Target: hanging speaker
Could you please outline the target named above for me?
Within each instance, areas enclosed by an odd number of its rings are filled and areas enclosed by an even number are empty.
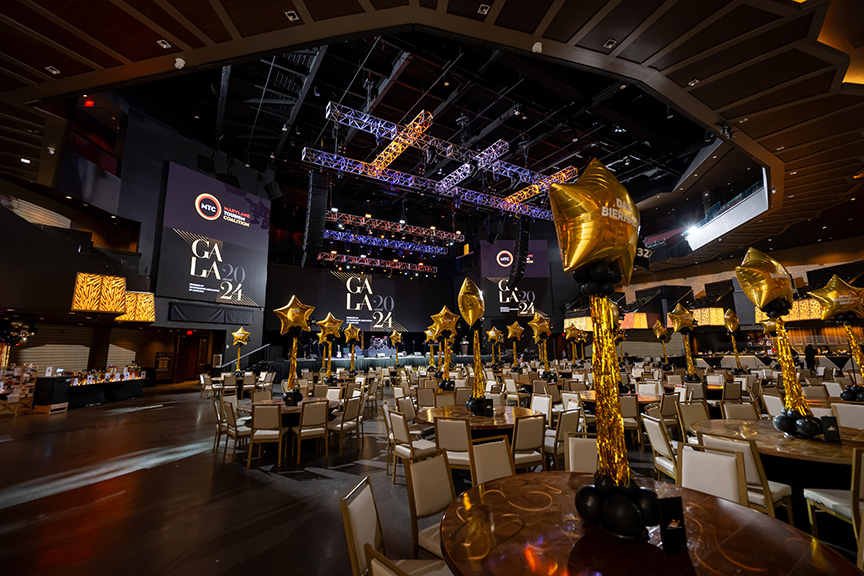
[[[263,186],[268,198],[272,201],[281,198],[283,195],[281,188],[275,180],[275,172],[271,169],[267,169],[263,175]]]
[[[323,246],[323,234],[325,227],[325,219],[329,189],[329,179],[327,175],[319,172],[310,171],[305,230],[303,245],[303,255],[301,263],[302,268],[313,268],[317,261],[318,256]]]
[[[523,277],[527,260],[528,248],[530,233],[530,217],[526,215],[520,215],[516,243],[514,251],[515,255],[513,264],[511,267],[507,288],[511,290],[514,290]]]

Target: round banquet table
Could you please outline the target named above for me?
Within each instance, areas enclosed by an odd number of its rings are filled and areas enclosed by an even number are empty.
[[[575,510],[574,495],[580,487],[593,482],[593,475],[551,471],[510,476],[471,488],[451,503],[441,519],[442,553],[453,574],[467,575],[579,574],[702,575],[737,574],[834,575],[860,574],[851,563],[813,537],[767,515],[713,496],[645,478],[638,478],[639,485],[656,490],[659,497],[682,497],[689,554],[663,554],[659,527],[650,528],[648,540],[627,540],[610,536],[595,525],[584,522]]]
[[[639,405],[642,406],[649,404],[660,403],[662,399],[661,396],[654,394],[637,394],[637,400]],[[596,403],[596,394],[594,390],[584,391],[578,393],[583,403]]]
[[[536,415],[542,415],[542,413],[528,408],[513,406],[498,406],[494,408],[494,416],[472,415],[465,406],[443,406],[445,407],[429,408],[418,411],[416,419],[421,423],[434,424],[435,418],[467,418],[472,430],[499,430],[504,431],[513,427],[517,418]]]
[[[295,406],[286,405],[281,398],[275,398],[268,400],[253,403],[252,405],[279,405],[281,408],[281,412],[283,415],[292,414],[300,414],[302,409],[302,404],[307,402],[320,401],[325,400],[322,398],[305,397]],[[341,401],[335,400],[328,400],[328,410],[331,411],[339,407]]]

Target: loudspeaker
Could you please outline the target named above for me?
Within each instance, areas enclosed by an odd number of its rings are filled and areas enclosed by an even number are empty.
[[[514,253],[514,261],[511,267],[510,274],[507,285],[508,289],[513,290],[521,280],[524,274],[527,257],[530,232],[530,217],[526,215],[520,215],[517,237]]]
[[[263,175],[263,186],[268,198],[272,201],[281,198],[283,194],[280,186],[275,180],[275,172],[271,169],[267,169]]]
[[[309,171],[309,185],[307,201],[307,209],[305,230],[303,246],[303,255],[301,263],[302,268],[313,268],[315,264],[323,246],[323,234],[325,227],[325,218],[329,189],[329,177],[325,174],[319,172]]]
[[[488,224],[488,232],[487,241],[491,244],[495,243],[499,237],[503,228],[504,220],[497,212],[489,215],[487,222]]]

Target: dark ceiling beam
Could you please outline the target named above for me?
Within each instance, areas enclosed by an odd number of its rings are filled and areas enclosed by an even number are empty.
[[[142,24],[156,33],[168,42],[184,51],[188,51],[192,48],[179,38],[153,21],[133,7],[125,2],[117,0],[108,0],[115,6]]]
[[[222,67],[219,93],[214,134],[215,149],[218,150],[220,141],[223,131],[225,112],[228,96],[228,91],[231,73],[231,66],[227,65]]]
[[[233,40],[238,40],[242,38],[242,36],[228,14],[221,0],[208,0],[212,8],[217,15],[220,21],[230,35]]]
[[[616,58],[633,42],[641,37],[643,33],[647,30],[670,9],[680,1],[678,0],[665,0],[665,2],[644,19],[633,31],[624,38],[618,38],[613,50],[609,54],[610,57]]]
[[[823,74],[832,68],[831,64],[827,62],[825,66],[807,74],[795,77],[783,83],[772,86],[761,91],[733,101],[726,105],[716,108],[715,111],[722,116],[726,111],[773,93],[777,92],[781,93],[788,88],[800,82],[811,79]]]
[[[290,61],[287,60],[282,63],[274,63],[273,67],[283,72],[306,78],[309,74],[311,69],[301,67]],[[262,59],[258,61],[269,66],[270,62]]]
[[[326,45],[319,48],[314,56],[307,75],[304,78],[297,100],[284,124],[288,129],[284,130],[277,146],[274,152],[274,158],[279,159],[289,135],[294,132],[294,128],[300,109],[307,98],[327,50]]]
[[[267,93],[271,93],[282,97],[287,99],[296,100],[298,94],[287,92],[273,88],[269,86],[260,85],[256,84],[254,88],[261,90]]]
[[[195,23],[188,19],[170,3],[166,0],[153,0],[156,4],[175,19],[180,24],[196,37],[199,41],[208,46],[212,46],[214,43],[212,39],[199,28]]]
[[[67,48],[63,45],[27,27],[4,15],[0,14],[0,22],[4,23],[8,26],[17,30],[25,35],[45,44],[69,57],[95,69],[104,69],[104,67],[80,55],[76,52]]]
[[[290,106],[295,104],[297,100],[293,98],[275,98],[253,99],[248,99],[243,101],[243,104],[252,105],[262,104],[275,105],[281,105]]]
[[[371,113],[383,99],[399,76],[405,69],[412,60],[412,54],[405,51],[401,51],[396,58],[389,74],[380,78],[375,87],[376,92],[375,96],[371,101],[367,101],[362,110],[365,113]],[[351,141],[356,134],[357,129],[350,129],[346,135],[344,141],[346,145]]]

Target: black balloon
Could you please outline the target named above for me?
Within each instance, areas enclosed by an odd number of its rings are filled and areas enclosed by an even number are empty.
[[[581,268],[576,270],[573,275],[576,282],[583,284],[591,280],[590,268],[584,266]]]
[[[779,414],[773,418],[773,424],[775,428],[780,431],[788,434],[792,434],[796,433],[796,428],[795,421],[783,414]]]
[[[659,524],[660,520],[660,508],[657,494],[651,490],[645,489],[640,489],[636,497],[636,502],[639,507],[643,521],[646,526],[653,526]]]
[[[809,438],[821,433],[822,429],[820,424],[811,418],[802,418],[797,420],[795,424],[797,432],[801,435]]]
[[[857,395],[855,391],[848,389],[841,391],[840,396],[842,400],[847,401],[854,401]]]
[[[613,491],[616,487],[615,481],[610,476],[595,474],[594,481],[594,486],[600,495],[605,497]]]
[[[860,390],[862,391],[858,391],[856,395],[855,400],[859,402],[864,402],[864,390]]]
[[[616,284],[622,280],[623,276],[622,272],[617,266],[613,265],[610,269],[610,275],[609,280]]]
[[[583,486],[577,493],[575,499],[575,503],[577,510],[585,521],[591,522],[599,524],[602,518],[602,509],[603,499],[594,486]]]
[[[602,513],[602,526],[611,533],[622,536],[631,537],[637,536],[645,528],[639,506],[633,500],[623,493],[613,493],[604,499]]]
[[[466,403],[466,407],[472,414],[477,415],[482,414],[484,410],[484,404],[482,398],[470,398]]]
[[[599,290],[600,290],[600,286],[597,282],[592,280],[587,282],[582,285],[581,289],[584,294],[589,296],[598,294]]]
[[[610,273],[609,266],[604,262],[599,262],[591,266],[590,271],[591,279],[597,282],[603,282],[609,279]]]
[[[600,285],[600,293],[607,296],[612,295],[615,291],[615,284],[612,282],[607,280]]]

